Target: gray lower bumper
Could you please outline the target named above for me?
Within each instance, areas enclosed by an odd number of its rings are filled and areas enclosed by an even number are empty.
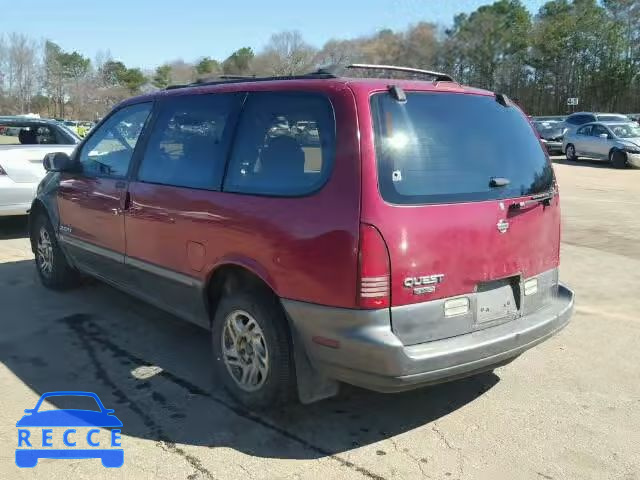
[[[462,377],[493,368],[507,363],[525,351],[553,335],[567,325],[573,310],[574,294],[568,287],[560,285],[557,294],[549,305],[533,313],[508,322],[481,330],[444,339],[407,346],[403,345],[391,329],[388,309],[374,311],[341,309],[288,300],[283,300],[284,306],[313,366],[321,373],[328,377],[377,391],[392,392],[405,390]],[[313,341],[313,337],[322,337],[339,341],[339,347],[334,348],[321,345]]]

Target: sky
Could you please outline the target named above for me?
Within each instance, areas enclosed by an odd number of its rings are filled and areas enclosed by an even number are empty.
[[[400,30],[420,21],[426,21],[449,25],[456,13],[473,11],[478,7],[492,2],[485,0],[240,0],[231,1],[207,0],[125,0],[64,0],[56,1],[34,0],[27,2],[28,8],[24,8],[14,0],[0,0],[0,34],[14,32],[24,33],[37,40],[49,39],[59,44],[64,50],[77,51],[93,60],[98,50],[109,50],[114,58],[122,61],[129,67],[152,69],[165,62],[180,59],[191,61],[206,55],[221,61],[238,48],[248,45],[258,52],[272,34],[285,30],[299,30],[307,42],[319,48],[330,38],[350,38],[374,33],[383,28]],[[523,0],[534,14],[547,0]]]

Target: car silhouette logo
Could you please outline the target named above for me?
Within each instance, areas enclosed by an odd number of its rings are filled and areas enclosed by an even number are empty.
[[[122,467],[124,460],[123,448],[98,448],[102,443],[96,439],[101,430],[94,428],[90,429],[86,436],[87,448],[76,448],[54,449],[51,442],[52,428],[42,429],[42,437],[34,435],[31,439],[32,428],[49,427],[61,427],[66,428],[62,437],[66,447],[75,447],[81,439],[73,427],[106,427],[111,429],[110,436],[110,447],[120,447],[120,431],[118,427],[123,427],[122,422],[113,414],[114,410],[105,408],[98,396],[93,392],[71,391],[47,392],[42,395],[33,409],[26,409],[25,414],[16,424],[18,428],[18,447],[16,451],[15,461],[17,466],[23,468],[35,467],[40,458],[59,459],[71,459],[100,458],[103,466],[110,468]],[[61,396],[90,397],[95,399],[100,411],[76,409],[63,409],[39,411],[44,399]],[[42,443],[42,448],[32,448],[32,442],[36,444],[41,437]],[[75,441],[70,441],[73,433]]]

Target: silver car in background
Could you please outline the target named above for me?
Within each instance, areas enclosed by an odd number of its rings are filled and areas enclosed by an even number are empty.
[[[78,136],[63,125],[51,120],[28,117],[14,116],[10,117],[0,117],[0,217],[14,215],[25,215],[30,208],[39,183],[46,173],[43,167],[43,159],[46,154],[59,151],[71,154],[80,140]]]
[[[576,161],[581,157],[607,161],[616,168],[624,168],[629,165],[640,168],[640,125],[628,122],[595,122],[586,124],[580,127],[576,131],[565,134],[563,145],[567,160]]]

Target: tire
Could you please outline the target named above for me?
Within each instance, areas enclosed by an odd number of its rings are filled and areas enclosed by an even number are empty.
[[[609,155],[609,160],[611,164],[614,168],[621,169],[626,168],[628,164],[627,163],[627,158],[625,153],[619,150],[612,150]]]
[[[568,144],[565,150],[566,159],[570,161],[574,161],[578,160],[578,157],[576,156],[575,149],[574,145],[570,144]]]
[[[257,289],[251,291],[238,291],[223,296],[216,311],[212,327],[212,346],[215,378],[221,381],[228,392],[240,403],[250,408],[261,409],[287,403],[293,400],[295,389],[295,371],[287,322],[282,308],[274,294]],[[235,329],[236,342],[232,337],[231,329]],[[246,381],[241,387],[246,369]],[[247,336],[251,332],[255,334],[251,337]],[[233,326],[249,329],[233,328]]]
[[[35,258],[36,268],[41,281],[46,287],[57,290],[61,290],[69,288],[77,284],[78,274],[68,263],[66,258],[59,245],[52,226],[48,218],[44,213],[39,213],[35,221],[33,229],[31,233],[33,243],[36,247]]]

